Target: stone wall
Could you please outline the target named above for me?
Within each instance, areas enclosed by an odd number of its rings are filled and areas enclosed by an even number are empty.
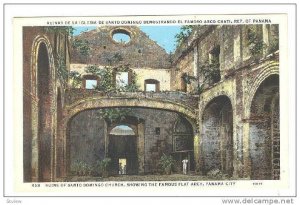
[[[139,28],[135,26],[103,26],[91,31],[85,32],[73,38],[73,43],[76,39],[79,40],[87,41],[90,48],[90,52],[88,56],[81,55],[78,49],[74,48],[72,54],[72,63],[77,64],[96,64],[110,66],[109,59],[113,59],[113,56],[118,53],[122,56],[122,61],[114,64],[116,66],[119,64],[125,65],[128,64],[132,67],[139,68],[147,67],[156,68],[168,68],[170,65],[169,61],[169,57],[165,50],[152,40],[143,32]],[[119,43],[113,40],[113,34],[120,31],[122,33],[128,34],[130,37],[130,41],[127,43]]]
[[[159,171],[159,160],[163,153],[170,155],[173,151],[173,138],[174,126],[180,117],[177,113],[163,110],[139,108],[132,108],[129,116],[144,122],[143,125],[144,128],[142,136],[144,137],[143,146],[139,145],[137,149],[143,149],[143,153],[139,150],[139,154],[144,156],[144,159],[139,159],[139,163],[144,163],[142,169],[142,173],[153,173]],[[81,112],[70,121],[68,131],[69,129],[70,153],[70,166],[71,170],[75,163],[82,161],[89,165],[95,164],[97,160],[102,160],[105,156],[105,137],[108,137],[105,129],[110,129],[102,118],[97,114],[97,110],[87,110]],[[193,134],[193,129],[188,132]],[[138,128],[136,132],[142,132]],[[118,124],[116,121],[114,125]],[[118,123],[122,124],[122,121]]]
[[[105,157],[105,144],[106,124],[104,120],[99,116],[97,110],[86,110],[73,117],[69,124],[69,132],[70,164],[70,172],[75,171],[76,164],[81,162],[86,163],[89,167],[94,165]]]
[[[153,79],[159,81],[160,92],[161,91],[170,91],[170,86],[171,82],[170,75],[170,69],[162,69],[156,68],[158,69],[146,68],[130,68],[131,70],[135,72],[137,79],[136,77],[137,82],[136,83],[139,89],[139,90],[144,91],[145,81],[145,80],[149,79]],[[71,64],[70,66],[70,70],[72,71],[76,71],[82,75],[83,75],[90,74],[85,72],[85,68],[89,65],[85,64]],[[98,65],[99,68],[103,68],[105,66]]]
[[[47,27],[23,27],[23,104],[23,113],[24,117],[23,121],[24,133],[23,137],[24,165],[24,182],[37,181],[51,181],[55,176],[55,168],[54,155],[56,147],[54,143],[53,136],[57,135],[57,96],[59,89],[63,94],[65,84],[64,79],[60,74],[58,64],[58,56],[63,57],[60,62],[65,64],[65,68],[68,69],[69,63],[69,44],[67,35],[50,29]],[[62,98],[61,103],[65,102]]]

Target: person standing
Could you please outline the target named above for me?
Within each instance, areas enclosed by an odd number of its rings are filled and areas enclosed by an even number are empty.
[[[183,174],[185,174],[186,176],[187,172],[187,169],[188,159],[185,159],[182,161],[183,165]]]

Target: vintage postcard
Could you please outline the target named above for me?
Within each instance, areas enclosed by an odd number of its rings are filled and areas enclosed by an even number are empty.
[[[14,178],[13,189],[16,195],[43,196],[47,195],[80,196],[156,196],[160,195],[175,196],[220,196],[247,195],[267,196],[284,195],[294,188],[295,170],[294,157],[289,151],[294,146],[293,137],[289,133],[289,86],[290,74],[288,50],[288,14],[195,15],[116,16],[66,17],[13,17],[14,66],[15,90],[14,96],[19,111],[14,113],[16,126],[20,128],[14,132],[13,141],[14,165],[13,174]]]

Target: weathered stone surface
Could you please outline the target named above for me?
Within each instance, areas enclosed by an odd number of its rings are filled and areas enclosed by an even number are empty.
[[[66,36],[56,33],[47,33],[43,27],[25,27],[23,31],[23,65],[23,74],[24,98],[23,103],[24,117],[23,121],[24,131],[24,181],[52,181],[67,175],[67,169],[77,160],[82,160],[91,165],[96,162],[96,154],[100,160],[107,155],[109,143],[107,136],[112,125],[107,125],[95,116],[94,109],[129,107],[134,111],[132,116],[141,120],[132,127],[138,132],[136,145],[138,166],[138,173],[160,172],[158,162],[162,153],[171,154],[176,158],[177,167],[181,166],[181,159],[188,156],[196,164],[193,168],[199,173],[215,176],[221,174],[228,177],[255,179],[280,179],[280,157],[279,70],[278,31],[278,25],[235,25],[199,26],[177,49],[173,57],[173,64],[170,65],[168,54],[136,27],[103,27],[80,35],[77,39],[87,40],[91,47],[91,53],[87,57],[80,56],[77,49],[72,50],[72,64],[84,74],[84,67],[89,64],[96,64],[103,67],[109,65],[110,58],[119,52],[124,58],[114,66],[129,64],[130,69],[139,72],[139,82],[143,89],[146,78],[160,81],[162,91],[182,91],[180,92],[160,92],[112,93],[106,94],[92,90],[77,89],[68,89],[64,92],[67,84],[57,73],[57,53],[64,52],[66,67],[69,68],[70,58],[68,54],[69,43]],[[205,81],[203,70],[213,59],[219,61],[216,69],[220,76],[217,80]],[[266,46],[256,54],[251,51],[249,41],[249,33],[252,28],[257,33],[258,41],[263,41]],[[131,40],[127,43],[116,43],[111,36],[117,31],[130,34]],[[174,127],[182,116],[190,123],[190,132],[179,131]],[[191,149],[178,153],[173,151],[190,148],[183,139],[188,136],[193,136]],[[190,84],[181,77],[185,74],[189,76]],[[159,73],[167,78],[154,76]],[[176,137],[182,137],[178,141],[174,144]],[[62,92],[58,101],[58,90]]]
[[[170,63],[168,60],[169,57],[165,50],[152,40],[143,32],[137,27],[133,26],[103,26],[91,31],[85,32],[74,38],[76,39],[87,40],[90,47],[90,52],[88,57],[85,57],[80,54],[77,49],[73,48],[72,59],[72,63],[96,64],[109,66],[110,65],[108,61],[111,58],[117,53],[121,55],[123,60],[118,63],[124,65],[128,64],[132,67],[140,68],[144,67],[157,68],[166,68],[170,67]],[[112,37],[114,33],[118,31],[118,30],[129,35],[131,40],[127,43],[119,43],[114,41]]]

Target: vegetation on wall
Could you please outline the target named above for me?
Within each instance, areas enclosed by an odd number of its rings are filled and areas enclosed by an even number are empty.
[[[103,55],[106,62],[108,66],[112,66],[117,64],[121,62],[122,60],[123,62],[123,56],[118,52],[112,54],[110,53],[104,53]]]
[[[89,42],[87,40],[75,39],[72,42],[72,44],[73,48],[77,49],[81,55],[87,59],[87,57],[88,57],[90,53],[90,49]]]
[[[55,48],[52,50],[54,50],[55,60],[55,65],[58,76],[61,78],[63,83],[67,81],[68,77],[68,72],[66,64],[66,54],[63,52],[62,51],[60,45],[56,44],[58,38],[59,40],[62,36],[66,41],[68,38],[68,37],[73,35],[74,29],[73,27],[69,26],[46,26],[48,27],[44,27],[44,31],[48,33],[54,34],[54,39],[55,43],[54,44]]]
[[[202,77],[202,83],[201,81],[198,85],[197,91],[200,95],[203,91],[206,85],[210,85],[220,81],[221,76],[220,75],[220,65],[218,61],[214,60],[210,63],[207,61],[205,62],[203,66],[200,67],[200,74]]]
[[[57,73],[60,78],[62,78],[63,81],[61,82],[66,82],[68,78],[69,73],[68,72],[66,65],[66,60],[63,54],[61,53],[59,54],[57,54],[55,60],[56,60],[55,62],[57,70]]]
[[[44,28],[45,32],[58,34],[62,34],[70,36],[74,36],[73,35],[75,29],[73,27],[69,26],[48,26]]]
[[[82,82],[82,77],[80,73],[76,71],[70,71],[69,73],[69,77],[71,84],[72,87],[77,88],[81,86]]]
[[[263,51],[263,50],[266,46],[262,39],[261,35],[257,31],[255,26],[249,26],[247,35],[248,41],[249,50],[252,56],[257,59],[258,58],[262,55]]]
[[[102,109],[98,110],[97,114],[99,117],[100,118],[104,119],[110,123],[124,120],[126,117],[132,114],[132,109],[130,108],[108,108],[106,109]]]
[[[187,73],[183,73],[183,75],[181,77],[184,81],[186,84],[191,84],[192,79],[193,80],[197,80],[196,77],[188,75]]]
[[[278,50],[279,48],[279,32],[278,25],[272,25],[276,28],[271,31],[273,31],[271,35],[272,37],[271,41],[270,42],[269,49],[270,53],[272,53]]]
[[[135,92],[139,90],[139,86],[137,84],[137,76],[135,72],[130,70],[129,65],[123,65],[115,67],[109,67],[99,68],[98,66],[94,65],[90,65],[86,67],[85,72],[88,73],[99,76],[101,80],[100,81],[95,88],[97,90],[105,92]],[[129,84],[125,86],[120,86],[116,85],[115,77],[117,72],[131,72],[131,82],[127,83]]]

